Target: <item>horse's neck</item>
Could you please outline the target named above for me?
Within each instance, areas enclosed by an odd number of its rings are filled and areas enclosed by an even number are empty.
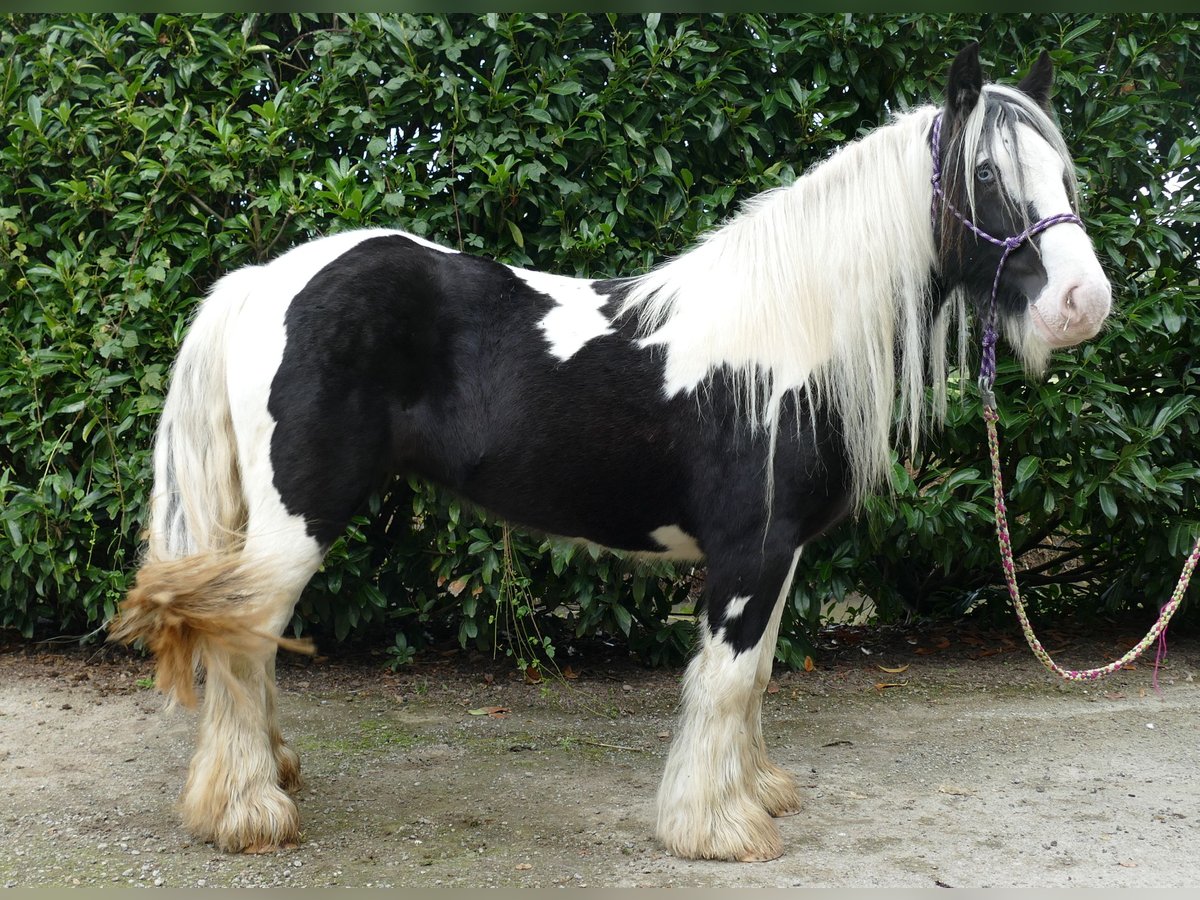
[[[770,191],[749,201],[737,216],[686,253],[635,282],[623,310],[637,316],[644,342],[665,348],[667,393],[694,390],[717,370],[729,370],[741,388],[743,416],[772,430],[776,427],[780,399],[787,391],[804,388],[823,398],[844,422],[852,467],[865,485],[877,479],[888,466],[893,399],[900,394],[914,435],[927,368],[926,350],[944,360],[944,349],[928,343],[930,282],[935,260],[931,223],[930,151],[924,137],[933,115],[932,108],[909,114],[840,151],[791,186]]]

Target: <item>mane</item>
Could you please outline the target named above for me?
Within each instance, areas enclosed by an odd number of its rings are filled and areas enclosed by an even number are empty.
[[[766,191],[746,202],[737,215],[683,254],[632,280],[619,314],[635,316],[643,346],[661,345],[666,353],[666,393],[701,389],[718,369],[732,375],[742,420],[769,435],[768,496],[772,493],[774,455],[783,400],[792,392],[806,392],[812,417],[822,405],[837,417],[852,477],[852,502],[856,509],[870,491],[890,479],[895,434],[914,452],[925,424],[945,418],[948,344],[955,343],[959,368],[966,357],[968,323],[962,291],[953,291],[939,310],[932,309],[932,279],[945,248],[935,246],[930,217],[932,208],[930,130],[937,108],[929,105],[909,112],[842,148],[790,185]],[[1018,121],[1030,125],[1070,162],[1064,142],[1050,117],[1018,90],[985,84],[981,100],[954,141],[942,176],[972,211],[974,199],[964,162],[1013,131]],[[932,386],[932,402],[926,405],[926,388]]]
[[[791,392],[806,391],[813,416],[821,404],[837,415],[850,466],[854,504],[890,473],[894,401],[899,393],[901,427],[914,449],[921,429],[928,349],[933,354],[933,372],[945,375],[945,335],[940,346],[929,345],[931,275],[937,261],[931,226],[931,155],[927,139],[936,108],[926,107],[898,116],[895,121],[842,148],[792,184],[753,197],[731,221],[704,237],[695,248],[634,280],[621,311],[636,316],[643,344],[665,346],[667,392],[697,389],[722,365],[732,375],[744,421],[770,434],[769,490],[782,401]]]

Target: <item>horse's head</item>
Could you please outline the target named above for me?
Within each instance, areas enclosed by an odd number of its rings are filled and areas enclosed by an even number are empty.
[[[1073,345],[1096,335],[1111,309],[1111,289],[1089,239],[1077,218],[1077,191],[1073,163],[1047,108],[1054,67],[1045,52],[1015,89],[983,83],[976,43],[959,53],[951,67],[935,156],[942,188],[935,225],[941,278],[947,287],[963,286],[981,317],[988,317],[994,288],[996,309],[1002,328],[1029,369],[1041,369],[1052,349]],[[1056,216],[1070,217],[1071,221],[1037,226]],[[1033,232],[1018,244],[1015,240],[1028,230]]]

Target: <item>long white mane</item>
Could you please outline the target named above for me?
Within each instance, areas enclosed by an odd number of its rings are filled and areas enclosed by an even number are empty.
[[[635,280],[621,311],[636,316],[643,345],[661,345],[666,352],[666,389],[669,394],[698,389],[722,366],[733,376],[746,420],[770,434],[771,457],[767,475],[770,486],[782,402],[789,392],[803,390],[837,414],[851,469],[855,504],[890,473],[894,402],[899,395],[900,427],[914,448],[921,429],[927,376],[936,385],[934,413],[944,413],[947,317],[932,322],[929,293],[937,256],[931,228],[931,156],[927,136],[937,108],[922,107],[846,146],[791,185],[756,196],[728,223],[706,236],[696,247]]]

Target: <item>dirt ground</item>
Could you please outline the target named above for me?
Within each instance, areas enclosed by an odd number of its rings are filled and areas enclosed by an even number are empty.
[[[280,663],[281,713],[285,734],[301,755],[306,784],[298,799],[305,833],[300,849],[267,856],[228,855],[191,840],[180,828],[172,806],[184,779],[196,722],[192,712],[163,712],[161,698],[146,687],[149,662],[116,650],[59,652],[0,639],[0,885],[285,886],[474,886],[1191,887],[1200,882],[1200,794],[1195,790],[1200,739],[1200,640],[1175,637],[1155,690],[1150,663],[1089,687],[1060,685],[1038,666],[1015,631],[946,626],[931,630],[841,629],[827,633],[814,672],[777,673],[764,706],[765,732],[775,760],[797,774],[810,802],[802,814],[780,821],[787,850],[780,860],[759,864],[692,862],[667,856],[653,840],[653,798],[671,731],[681,672],[643,670],[616,655],[571,660],[574,679],[527,684],[501,662],[460,653],[425,659],[393,675],[376,656],[349,662],[290,660]],[[1052,630],[1045,638],[1067,665],[1097,664],[1118,655],[1140,635],[1115,627],[1102,634]]]

